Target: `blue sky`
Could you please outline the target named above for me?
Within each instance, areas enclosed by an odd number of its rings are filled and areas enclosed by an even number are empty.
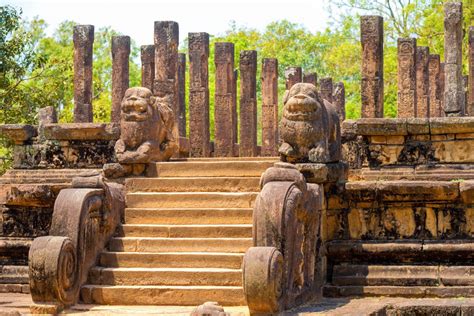
[[[82,0],[0,0],[1,4],[9,4],[23,9],[23,16],[29,18],[36,16],[44,19],[49,25],[48,31],[49,35],[61,21],[72,20],[82,24],[92,24],[97,27],[110,26],[125,35],[129,35],[138,45],[153,44],[153,22],[157,20],[172,20],[178,22],[180,27],[180,42],[186,37],[188,32],[207,32],[211,34],[223,33],[233,19],[237,24],[262,30],[269,22],[285,19],[302,24],[312,32],[323,30],[326,26],[329,19],[329,15],[326,9],[326,0],[294,0],[290,1],[272,0],[220,0],[205,0],[199,1],[179,0]]]

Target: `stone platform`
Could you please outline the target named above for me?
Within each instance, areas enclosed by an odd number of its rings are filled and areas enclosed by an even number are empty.
[[[282,315],[325,315],[329,316],[352,315],[409,315],[474,315],[474,298],[440,299],[422,299],[388,298],[337,298],[333,299],[327,298],[321,302],[309,304],[283,313]],[[93,305],[79,304],[70,309],[65,311],[61,314],[102,315],[166,315],[173,316],[190,314],[194,308],[189,306],[129,306],[107,305]],[[32,302],[30,295],[13,293],[0,293],[0,315],[29,315],[29,306]],[[249,315],[247,307],[238,306],[234,307],[225,307],[225,311],[233,315]]]

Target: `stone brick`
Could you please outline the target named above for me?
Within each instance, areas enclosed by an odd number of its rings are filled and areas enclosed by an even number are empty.
[[[429,117],[430,104],[429,103],[429,48],[427,47],[418,46],[416,52],[416,84],[417,90],[416,95],[417,99],[416,112],[416,117],[426,118]]]
[[[451,133],[455,134],[464,133],[470,133],[474,132],[474,117],[450,117],[448,118],[434,118],[430,119],[430,134],[446,134]]]
[[[441,87],[441,83],[439,79],[441,74],[440,69],[440,55],[434,55],[430,54],[429,57],[429,66],[428,64],[429,72],[429,117],[440,117],[442,109],[441,104],[442,94]]]
[[[362,57],[361,69],[362,73],[361,83],[362,117],[365,118],[383,117],[383,99],[384,91],[383,87],[384,83],[383,78],[383,18],[379,16],[362,16],[360,21],[361,33]]]
[[[112,97],[111,122],[119,123],[121,110],[120,106],[126,90],[129,88],[129,66],[130,44],[130,36],[113,36],[112,39]]]
[[[155,60],[155,49],[154,45],[142,45],[141,48],[141,86],[147,88],[152,91],[153,89],[154,76],[155,68],[154,64]]]
[[[451,141],[437,142],[433,143],[435,153],[435,157],[439,162],[444,163],[474,163],[474,140],[467,140],[463,141]]]
[[[191,157],[210,157],[210,133],[209,110],[209,93],[208,70],[209,48],[209,34],[205,33],[189,33],[188,37],[189,45],[189,72],[190,82],[189,103],[190,119],[189,123],[190,153]]]
[[[215,65],[216,69],[215,90],[215,138],[214,142],[215,156],[225,156],[230,157],[234,155],[233,142],[235,138],[234,131],[234,101],[233,97],[234,93],[234,45],[231,43],[225,43],[219,42],[215,44]]]
[[[85,122],[93,122],[92,103],[92,73],[93,53],[94,31],[94,26],[90,25],[76,25],[74,28],[73,38],[74,46],[74,122],[78,123]]]
[[[241,157],[251,157],[257,155],[257,109],[256,84],[257,62],[257,52],[253,50],[245,51],[246,50],[240,52],[240,73],[241,77],[240,84],[240,138],[239,149]]]
[[[178,129],[180,137],[186,137],[186,103],[185,99],[186,65],[186,54],[180,52],[178,55],[178,109],[177,113],[174,114],[178,116]]]
[[[416,107],[416,39],[410,38],[399,38],[398,41],[398,111],[397,116],[400,118],[404,118],[415,117],[417,112]]]
[[[407,135],[407,119],[371,119],[367,118],[358,120],[356,126],[358,135]]]
[[[335,84],[333,99],[334,103],[333,104],[339,116],[341,122],[345,120],[345,89],[344,84],[343,82],[339,82]]]
[[[285,70],[285,77],[286,83],[285,81],[286,90],[289,90],[294,84],[302,82],[303,78],[302,77],[302,68],[300,67],[290,67]]]
[[[262,140],[262,145],[261,156],[277,156],[278,136],[278,59],[265,58],[262,63]]]
[[[462,199],[465,204],[474,204],[474,180],[469,180],[467,181],[463,181],[459,183],[459,187],[461,196]]]

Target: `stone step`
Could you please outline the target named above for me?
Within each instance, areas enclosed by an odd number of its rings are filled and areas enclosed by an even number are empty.
[[[267,168],[272,167],[276,160],[225,160],[213,161],[186,161],[164,162],[159,162],[148,165],[148,176],[153,177],[221,177],[260,177],[261,175]]]
[[[441,298],[454,297],[474,297],[474,286],[343,286],[327,285],[323,287],[323,295],[326,297],[358,297],[362,296],[366,297],[371,296],[410,297],[410,298],[429,297],[437,297]]]
[[[332,284],[340,286],[353,285],[363,285],[378,286],[382,285],[407,286],[413,286],[420,285],[431,286],[439,284],[438,274],[439,266],[418,266],[408,265],[398,266],[376,265],[337,265],[333,267],[332,280]]]
[[[240,269],[243,258],[243,253],[230,253],[208,252],[163,252],[159,253],[153,252],[101,252],[99,259],[100,265],[104,267],[143,267],[166,268],[217,268]]]
[[[31,246],[32,238],[10,237],[0,237],[0,265],[28,265],[28,254],[30,246]]]
[[[117,236],[124,237],[164,237],[179,238],[183,237],[196,238],[216,238],[220,237],[229,238],[252,238],[252,224],[237,224],[231,225],[227,224],[207,225],[166,225],[144,224],[124,224],[119,227]]]
[[[390,264],[414,262],[433,262],[435,257],[438,264],[444,263],[449,264],[455,261],[459,266],[464,263],[468,265],[472,263],[474,259],[474,240],[456,240],[403,240],[381,241],[345,240],[332,241],[328,243],[328,257],[334,264],[339,263],[344,263],[385,264]]]
[[[232,193],[210,192],[192,192],[148,193],[139,192],[137,193],[128,193],[126,196],[127,207],[134,208],[175,208],[179,207],[186,208],[252,208],[258,193]]]
[[[107,268],[95,267],[90,270],[89,275],[89,284],[112,285],[157,285],[180,286],[242,286],[242,269],[210,268]]]
[[[29,284],[28,269],[28,265],[4,265],[0,267],[0,284]]]
[[[128,224],[179,224],[183,225],[204,224],[251,224],[252,220],[253,208],[177,208],[169,208],[165,209],[153,208],[127,208],[125,211],[125,222]]]
[[[252,238],[151,238],[115,237],[109,241],[109,249],[110,251],[161,252],[233,252],[242,253],[252,246]]]
[[[273,157],[260,156],[256,157],[200,157],[178,158],[173,158],[169,161],[174,162],[186,162],[184,161],[190,162],[211,161],[249,161],[247,162],[256,161],[262,161],[279,162],[281,158],[277,157]]]
[[[241,306],[245,305],[245,301],[242,287],[238,286],[115,286],[93,285],[86,285],[81,288],[81,298],[84,303],[89,304],[128,305],[183,305],[187,306],[198,305],[208,301],[214,301],[224,306]]]
[[[127,192],[211,192],[258,192],[260,189],[259,185],[260,177],[171,177],[169,178],[130,178],[126,180],[126,184]]]

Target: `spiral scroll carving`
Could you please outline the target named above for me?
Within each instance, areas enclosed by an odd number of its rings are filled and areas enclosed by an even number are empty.
[[[321,187],[315,184],[307,184],[302,174],[291,165],[285,164],[269,168],[262,176],[261,183],[263,187],[256,200],[253,216],[253,237],[254,247],[249,248],[244,256],[243,273],[244,292],[251,313],[262,314],[273,314],[292,307],[311,295],[314,283],[316,241],[319,234],[319,218],[322,205]]]
[[[50,232],[50,236],[35,238],[30,248],[29,258],[30,291],[35,304],[30,310],[34,313],[51,312],[55,313],[65,307],[75,304],[79,298],[80,288],[86,280],[90,267],[95,264],[96,258],[114,232],[124,208],[124,203],[122,186],[115,184],[104,184],[100,181],[94,181],[104,188],[91,188],[89,184],[95,182],[87,179],[83,181],[88,187],[82,188],[63,189],[56,198]]]

